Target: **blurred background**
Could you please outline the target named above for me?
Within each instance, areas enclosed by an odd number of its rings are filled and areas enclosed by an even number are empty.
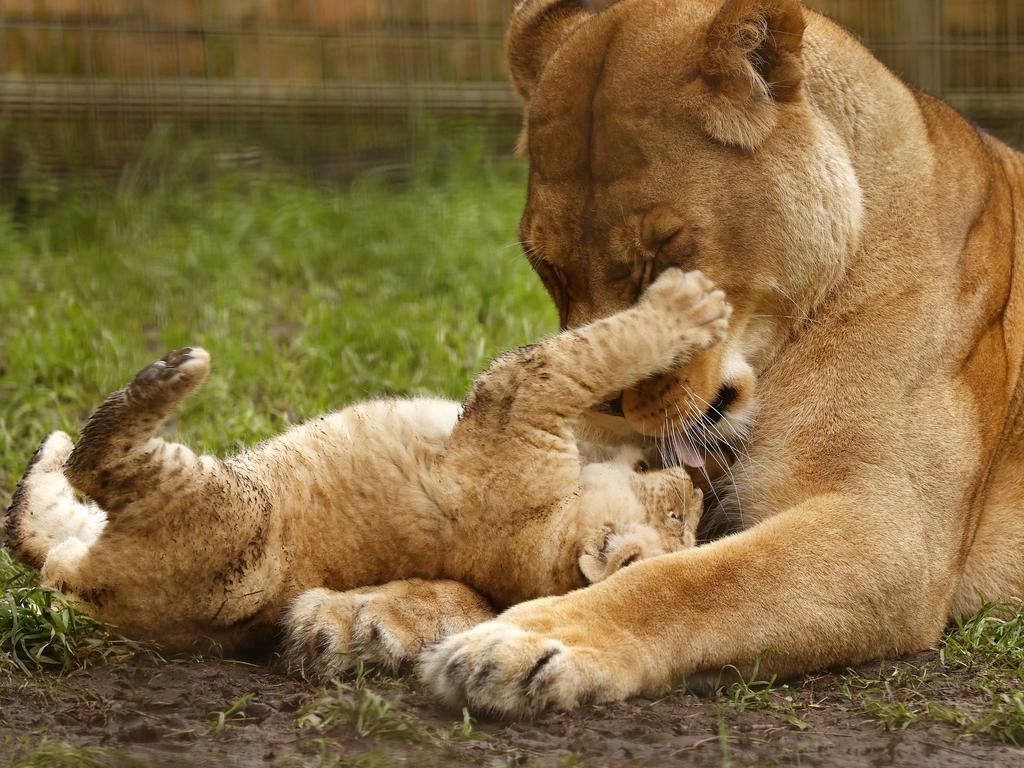
[[[503,63],[503,33],[512,0],[0,0],[0,492],[10,491],[40,437],[58,426],[74,433],[90,410],[134,371],[171,348],[198,343],[212,350],[215,373],[171,427],[201,449],[226,451],[352,399],[383,394],[435,393],[458,397],[493,355],[556,329],[555,312],[522,255],[515,233],[525,193],[525,163],[510,156],[521,117]],[[977,122],[1012,143],[1024,144],[1024,0],[809,0],[855,32],[904,78],[946,98]]]
[[[438,136],[470,128],[499,152],[507,152],[519,118],[518,104],[507,82],[502,52],[503,30],[513,0],[1,0],[0,5],[0,120],[3,126],[3,175],[8,179],[20,172],[29,154],[56,172],[75,162],[113,171],[135,156],[156,124],[216,140],[228,147],[218,162],[241,166],[280,161],[317,178],[345,180],[361,169],[404,163]],[[987,128],[1013,142],[1024,140],[1024,3],[1020,0],[811,0],[807,4],[825,12],[855,32],[902,77],[946,99]]]

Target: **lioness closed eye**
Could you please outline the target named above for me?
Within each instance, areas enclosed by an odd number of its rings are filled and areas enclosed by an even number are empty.
[[[210,356],[200,348],[178,350],[142,370],[127,387],[110,396],[88,421],[77,444],[58,431],[42,443],[9,509],[8,531],[14,550],[23,559],[42,568],[43,582],[66,590],[88,611],[137,636],[179,649],[205,637],[231,649],[267,634],[283,616],[291,661],[317,676],[330,677],[351,663],[354,649],[395,664],[415,654],[423,643],[470,626],[491,614],[465,583],[500,607],[596,582],[636,560],[692,546],[702,500],[682,468],[637,472],[642,455],[636,448],[621,448],[606,461],[583,461],[571,427],[581,413],[624,387],[672,367],[723,336],[731,309],[703,275],[671,270],[654,283],[637,306],[588,326],[506,354],[481,375],[464,404],[428,399],[370,401],[318,418],[228,460],[196,455],[186,447],[153,437],[175,407],[207,377]],[[380,630],[380,595],[432,590],[452,607],[402,632],[402,618],[392,617],[385,637]],[[92,500],[76,502],[72,489]]]

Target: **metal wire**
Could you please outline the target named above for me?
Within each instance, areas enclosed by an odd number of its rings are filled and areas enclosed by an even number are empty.
[[[514,131],[520,108],[506,78],[501,41],[512,0],[0,0],[0,123],[28,125],[31,135],[45,136],[48,123],[74,124],[92,134],[141,136],[156,123],[175,121],[249,137],[254,129],[272,133],[281,129],[313,129],[301,141],[320,142],[326,129],[351,126],[344,143],[360,152],[385,146],[414,144],[424,118],[490,127],[503,136]],[[807,2],[851,29],[889,65],[909,81],[943,97],[975,119],[1011,141],[1024,142],[1024,0],[811,0]]]

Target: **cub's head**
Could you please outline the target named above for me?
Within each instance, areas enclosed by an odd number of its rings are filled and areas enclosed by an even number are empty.
[[[823,117],[822,102],[836,103],[840,87],[815,74],[813,103],[808,80],[827,55],[821,36],[825,22],[793,0],[624,0],[596,13],[582,0],[524,0],[514,12],[507,43],[512,76],[526,107],[522,146],[530,161],[529,194],[520,232],[528,256],[558,308],[563,326],[576,326],[628,307],[665,268],[700,269],[724,290],[735,311],[726,341],[693,357],[683,368],[627,391],[615,405],[635,431],[651,436],[675,434],[683,463],[699,462],[699,449],[741,436],[753,411],[756,378],[841,279],[858,237],[862,206],[860,189],[841,132],[847,129]]]
[[[695,545],[697,527],[702,513],[702,493],[695,489],[685,470],[678,467],[651,471],[642,450],[632,447],[622,448],[610,461],[586,465],[581,474],[580,518],[577,522],[580,543],[577,562],[585,583],[596,583],[636,561],[681,550]]]

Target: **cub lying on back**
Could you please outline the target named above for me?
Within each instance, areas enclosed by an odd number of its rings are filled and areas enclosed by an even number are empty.
[[[373,593],[365,587],[398,579],[454,579],[477,590],[499,608],[539,596],[558,594],[595,582],[635,560],[692,546],[702,500],[681,467],[638,473],[639,450],[623,449],[591,464],[582,459],[572,428],[583,412],[647,376],[663,372],[722,337],[731,311],[722,295],[700,274],[670,270],[657,280],[634,308],[502,356],[480,377],[463,405],[431,399],[369,401],[314,420],[228,460],[196,455],[186,447],[153,437],[174,408],[207,377],[210,357],[201,348],[178,350],[146,368],[98,408],[75,443],[58,431],[45,440],[14,494],[6,526],[17,556],[41,568],[43,582],[68,592],[86,611],[114,624],[128,635],[183,649],[204,638],[232,650],[268,635],[283,616],[292,660],[325,677],[342,670],[356,640],[350,625],[353,606]],[[431,637],[410,638],[420,644],[466,628],[491,614],[469,590],[448,616],[438,616]],[[444,583],[408,582],[404,589],[445,589]],[[72,488],[93,501],[76,502]]]

